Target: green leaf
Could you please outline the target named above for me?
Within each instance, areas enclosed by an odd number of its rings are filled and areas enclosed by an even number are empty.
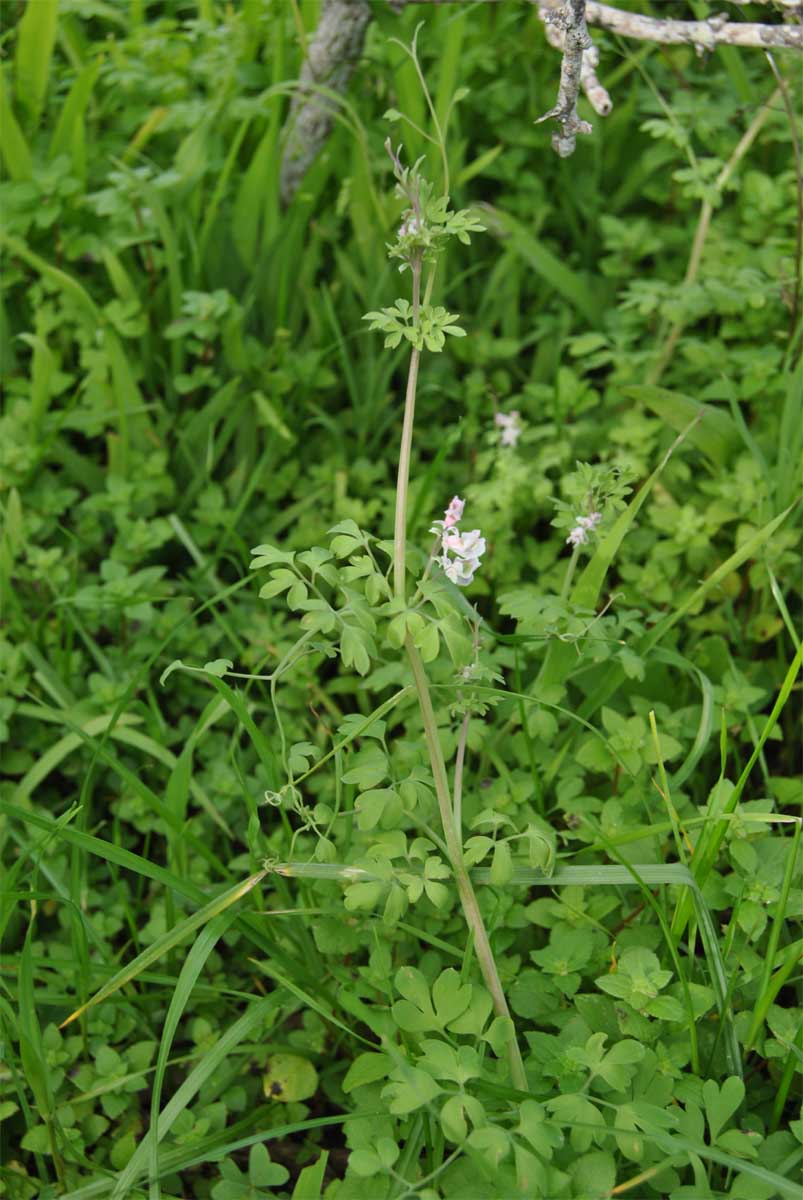
[[[739,1077],[731,1076],[724,1081],[720,1088],[714,1080],[706,1080],[703,1086],[703,1100],[711,1141],[717,1141],[721,1131],[741,1105],[745,1097],[745,1085]]]
[[[282,1165],[271,1162],[268,1150],[262,1143],[252,1146],[249,1153],[248,1174],[249,1180],[254,1187],[261,1188],[270,1188],[280,1186],[286,1182],[289,1177],[289,1171]]]
[[[260,423],[271,428],[286,442],[292,443],[296,441],[296,436],[282,419],[274,404],[261,391],[257,391],[252,394],[260,420]]]
[[[647,1003],[642,1010],[651,1016],[662,1020],[680,1022],[684,1020],[686,1014],[682,1005],[676,998],[669,996],[659,996]]]
[[[271,565],[278,562],[292,565],[295,555],[291,552],[284,551],[270,544],[261,544],[250,551],[253,558],[249,569],[257,569],[261,567]]]
[[[562,1139],[559,1130],[549,1121],[544,1105],[533,1100],[524,1100],[519,1107],[520,1120],[516,1131],[522,1135],[537,1154],[544,1158],[549,1159],[555,1146],[560,1145]]]
[[[388,1054],[373,1052],[367,1052],[358,1056],[351,1065],[342,1083],[343,1090],[348,1094],[354,1089],[387,1077],[393,1066],[393,1061]]]
[[[323,1194],[326,1167],[328,1162],[329,1150],[322,1150],[316,1162],[305,1167],[300,1172],[292,1194],[292,1200],[320,1200]]]
[[[388,1102],[388,1109],[394,1115],[403,1116],[429,1104],[442,1090],[430,1074],[423,1070],[402,1063],[393,1071],[390,1083],[382,1090],[382,1098]]]
[[[263,1089],[266,1097],[284,1103],[305,1100],[314,1095],[318,1087],[317,1071],[311,1062],[297,1054],[277,1053],[269,1059],[267,1071],[263,1077]]]
[[[621,1091],[628,1085],[634,1074],[636,1065],[644,1058],[645,1048],[643,1044],[629,1039],[625,1039],[612,1046],[596,1069],[596,1073],[614,1090]]]
[[[352,761],[352,767],[341,776],[342,782],[346,784],[356,784],[362,792],[372,789],[386,778],[388,771],[387,755],[378,747],[370,746],[359,751]]]
[[[337,731],[341,738],[348,739],[358,736],[383,741],[386,727],[386,722],[380,719],[374,720],[370,726],[366,727],[366,717],[360,713],[349,713],[340,723],[337,727]]]
[[[573,1149],[584,1154],[591,1145],[594,1136],[593,1127],[605,1128],[605,1121],[599,1109],[586,1098],[577,1093],[554,1097],[546,1102],[546,1106],[552,1113],[557,1123],[571,1125],[570,1140]]]
[[[490,1124],[481,1128],[473,1130],[466,1142],[467,1148],[471,1153],[484,1167],[488,1167],[492,1172],[496,1172],[510,1152],[511,1141],[509,1136],[505,1130],[499,1126]]]
[[[485,989],[472,984],[470,1002],[461,1015],[450,1022],[449,1029],[450,1033],[466,1034],[476,1038],[484,1028],[493,1006],[491,997]]]
[[[583,1200],[599,1200],[610,1195],[616,1181],[616,1166],[612,1155],[606,1151],[598,1150],[581,1156],[570,1165],[569,1169],[574,1185],[574,1195],[583,1196]]]
[[[260,599],[271,598],[292,587],[299,581],[294,571],[282,568],[272,572],[272,579],[261,588],[259,594]]]
[[[344,899],[344,905],[348,912],[374,908],[384,896],[386,891],[386,884],[381,881],[352,883],[347,889]]]
[[[204,664],[203,671],[215,677],[222,678],[229,671],[233,670],[233,662],[228,659],[217,659]]]
[[[492,862],[490,879],[492,884],[498,887],[503,887],[509,883],[513,873],[513,866],[509,843],[505,841],[500,841],[495,844]]]
[[[348,557],[365,545],[367,540],[366,536],[356,523],[350,519],[333,526],[328,532],[335,535],[330,542],[331,552],[338,557]]]
[[[343,627],[340,642],[341,659],[346,667],[354,666],[360,675],[368,674],[371,664],[371,654],[375,652],[374,643],[371,635],[356,625],[348,624]]]
[[[414,642],[421,653],[421,657],[424,662],[429,662],[433,661],[437,658],[439,649],[439,633],[437,625],[431,622],[424,625],[420,632],[414,638]]]
[[[461,983],[461,976],[454,968],[448,968],[439,975],[432,988],[432,995],[436,1012],[442,1026],[447,1027],[467,1011],[472,995],[472,985]]]
[[[407,966],[399,969],[394,979],[396,990],[404,999],[393,1004],[392,1011],[397,1024],[407,1032],[420,1032],[439,1028],[440,1024],[436,1017],[430,998],[429,987],[425,978],[417,968]]]
[[[136,1150],[137,1146],[136,1138],[132,1132],[128,1132],[121,1137],[115,1140],[110,1151],[110,1161],[112,1166],[118,1171],[122,1171],[130,1161]]]
[[[357,814],[357,823],[360,830],[365,831],[372,829],[379,823],[387,806],[397,800],[396,792],[391,788],[384,788],[380,789],[370,789],[361,793],[354,807]]]
[[[357,1176],[363,1178],[369,1178],[381,1172],[382,1166],[377,1154],[373,1150],[367,1149],[356,1149],[351,1151],[348,1161],[349,1169]]]
[[[729,1153],[740,1157],[753,1158],[757,1157],[759,1150],[759,1135],[754,1133],[752,1137],[746,1133],[736,1129],[730,1129],[719,1135],[716,1140],[717,1147]]]
[[[29,1151],[35,1154],[50,1154],[52,1151],[52,1146],[46,1124],[41,1124],[32,1127],[24,1134],[21,1144],[22,1149]]]

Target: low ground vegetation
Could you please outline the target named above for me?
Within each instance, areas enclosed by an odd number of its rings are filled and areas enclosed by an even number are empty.
[[[799,77],[779,55],[776,75],[762,53],[598,41],[614,110],[563,160],[538,117],[553,104],[559,60],[533,10],[517,3],[431,7],[423,12],[380,5],[330,139],[285,208],[277,168],[293,87],[319,12],[316,3],[45,3],[6,7],[1,329],[5,410],[0,422],[3,776],[0,815],[4,859],[0,1196],[333,1200],[647,1197],[767,1199],[797,1195],[803,1133],[794,1105],[801,1075],[799,738],[801,405]],[[412,359],[418,372],[408,488],[396,473]]]

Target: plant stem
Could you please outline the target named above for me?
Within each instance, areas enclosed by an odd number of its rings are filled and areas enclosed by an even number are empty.
[[[462,846],[462,790],[463,772],[467,738],[470,716],[467,712],[463,719],[459,736],[455,765],[453,793],[453,818],[457,836]]]
[[[472,934],[476,956],[486,985],[492,997],[496,1015],[511,1019],[506,999],[474,889],[463,861],[462,847],[455,825],[451,808],[451,799],[443,753],[438,736],[437,726],[424,667],[417,649],[408,635],[405,647],[412,670],[423,721],[445,840],[466,921]],[[507,1046],[513,1086],[522,1091],[529,1091],[523,1062],[514,1031]]]
[[[566,573],[560,595],[560,599],[564,601],[568,599],[571,585],[578,561],[580,549],[579,546],[574,546],[571,558],[567,567]]]
[[[462,840],[455,822],[446,768],[424,666],[412,639],[407,635],[405,647],[412,671],[422,717],[447,851],[467,924],[472,934],[475,952],[486,985],[492,997],[496,1014],[512,1021],[488,936],[468,872],[463,861]],[[414,347],[411,356],[407,384],[397,484],[394,530],[394,593],[404,601],[406,594],[406,529],[409,476],[420,351]],[[518,1090],[529,1091],[521,1054],[513,1031],[508,1047],[512,1083]],[[420,302],[421,262],[413,262],[413,314],[416,321]],[[431,292],[432,274],[426,291]]]
[[[420,350],[415,346],[412,351],[408,375],[397,481],[394,533],[394,593],[398,597],[405,600],[406,588],[406,526],[408,489],[417,382],[420,357]],[[420,300],[421,265],[420,259],[412,264],[413,282],[413,322],[417,323]]]

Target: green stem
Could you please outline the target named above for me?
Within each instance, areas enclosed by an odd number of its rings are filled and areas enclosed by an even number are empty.
[[[579,546],[575,546],[568,565],[561,592],[560,597],[562,601],[568,600],[571,585],[578,561],[580,550]]]
[[[455,825],[451,805],[451,799],[444,757],[438,736],[437,726],[424,667],[417,649],[408,635],[404,646],[413,672],[416,690],[422,714],[440,814],[448,852],[466,921],[473,936],[474,948],[486,986],[491,994],[496,1014],[512,1020],[487,933],[472,884],[463,861],[462,848]],[[508,1050],[512,1083],[520,1091],[529,1091],[524,1065],[514,1032],[508,1044]]]
[[[418,372],[420,359],[420,351],[416,346],[412,351],[408,375],[397,481],[394,533],[394,594],[404,601],[406,592],[406,531],[408,490]],[[421,266],[420,260],[413,264],[413,322],[417,324],[420,299]]]
[[[425,671],[418,651],[409,636],[405,639],[405,648],[412,670],[423,721],[446,847],[466,920],[473,937],[474,948],[485,983],[492,997],[496,1015],[511,1019],[506,999],[476,896],[463,860],[462,840],[456,827],[446,767]],[[394,531],[394,589],[396,597],[405,598],[405,561],[407,502],[416,392],[420,355],[420,350],[413,348],[408,376],[398,474]],[[512,1082],[518,1090],[529,1091],[522,1058],[514,1032],[508,1046]],[[419,309],[421,262],[413,265],[413,307],[415,320]]]
[[[462,786],[465,755],[470,715],[465,713],[459,735],[455,765],[453,795],[453,818],[457,836],[462,846]]]

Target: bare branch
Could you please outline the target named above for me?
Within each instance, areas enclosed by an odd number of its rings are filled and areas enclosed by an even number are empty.
[[[371,5],[365,0],[324,0],[319,23],[309,47],[308,56],[302,67],[298,91],[293,99],[287,125],[288,131],[281,165],[280,188],[282,203],[288,204],[330,133],[333,121],[333,102],[315,90],[315,85],[324,85],[330,92],[344,93],[363,48],[366,29],[373,15]]]
[[[599,61],[599,50],[592,44],[583,51],[581,67],[580,81],[587,98],[594,109],[600,116],[607,116],[613,107],[610,95],[599,81],[596,72]],[[564,47],[564,38],[562,30],[547,16],[550,7],[545,0],[537,0],[539,15],[544,23],[547,40],[555,48],[562,51]]]
[[[583,55],[592,45],[587,29],[585,16],[586,0],[567,0],[561,9],[545,9],[542,13],[542,19],[548,24],[553,24],[561,31],[563,46],[563,55],[557,101],[554,107],[542,116],[537,123],[554,117],[558,122],[561,129],[552,136],[553,149],[562,157],[567,157],[574,152],[577,134],[593,132],[590,123],[579,118],[577,110],[577,101],[581,79]]]
[[[803,0],[751,0],[781,10],[787,23],[768,24],[729,22],[724,14],[696,22],[652,17],[621,10],[595,0],[529,0],[538,8],[549,42],[563,53],[557,103],[541,120],[556,118],[561,129],[552,138],[554,148],[563,158],[574,151],[577,133],[591,133],[591,124],[580,119],[577,110],[578,91],[581,86],[595,111],[604,117],[612,108],[611,98],[596,76],[599,54],[588,34],[588,23],[624,37],[661,44],[691,44],[699,54],[725,44],[746,47],[803,50]],[[281,200],[287,205],[330,133],[336,101],[332,95],[344,93],[361,53],[367,27],[380,0],[323,0],[319,23],[311,43],[287,123],[280,178]],[[413,3],[440,4],[446,0],[385,0],[393,12]]]
[[[729,0],[729,3],[735,5],[762,4],[796,12],[799,17],[803,6],[800,0]]]
[[[803,50],[803,27],[799,24],[768,24],[729,22],[725,16],[714,16],[702,21],[686,21],[663,18],[658,19],[620,10],[594,0],[588,0],[586,7],[586,20],[591,25],[609,30],[624,37],[664,44],[691,44],[700,52],[713,50],[719,45],[725,44],[746,47]]]

